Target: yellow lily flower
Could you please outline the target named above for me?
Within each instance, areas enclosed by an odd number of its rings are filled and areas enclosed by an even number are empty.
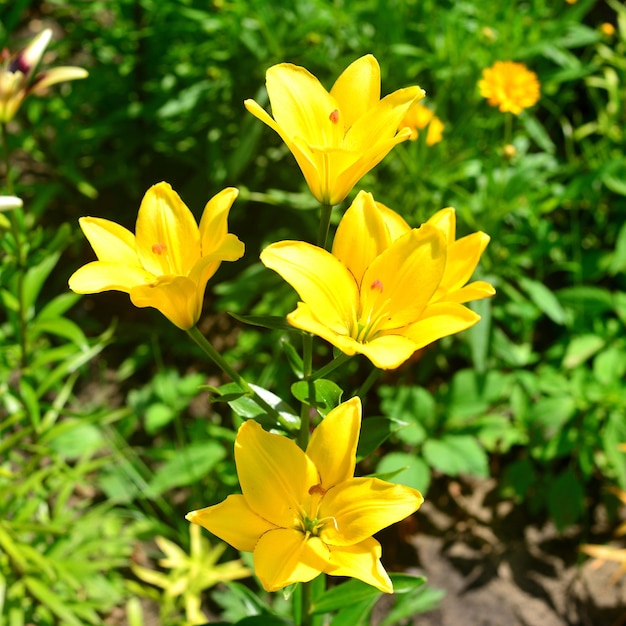
[[[302,301],[286,318],[294,326],[322,337],[348,355],[363,353],[378,367],[386,370],[398,367],[417,350],[442,337],[462,331],[477,323],[480,317],[461,303],[495,294],[492,286],[480,281],[464,286],[473,272],[489,238],[483,233],[476,233],[455,242],[454,209],[442,210],[418,229],[411,229],[399,215],[375,201],[371,194],[361,191],[339,224],[331,252],[300,241],[283,241],[268,246],[261,254],[261,261],[268,267],[278,272],[298,293]]]
[[[424,97],[424,91],[416,86],[398,90],[380,100],[380,70],[377,60],[371,55],[366,55],[352,63],[339,77],[329,93],[321,84],[316,77],[300,66],[284,63],[273,66],[266,72],[266,86],[272,110],[273,119],[255,100],[244,101],[247,110],[278,133],[293,154],[313,195],[322,204],[335,205],[342,201],[361,177],[379,163],[394,146],[410,137],[411,130],[403,128],[398,132],[398,127],[412,103]]]
[[[30,94],[41,94],[48,86],[64,81],[80,79],[87,77],[88,73],[84,68],[69,66],[48,69],[33,76],[39,62],[52,36],[51,29],[46,29],[33,38],[28,46],[13,56],[4,50],[0,56],[0,123],[6,123],[12,119],[26,97]]]
[[[244,245],[237,237],[227,232],[227,216],[239,190],[227,187],[211,199],[205,207],[199,226],[191,212],[168,183],[162,182],[151,187],[144,196],[138,214],[135,235],[123,227],[106,219],[87,217],[79,219],[81,228],[99,259],[78,269],[69,279],[70,290],[83,294],[114,290],[127,292],[136,307],[155,307],[180,329],[187,330],[196,324],[200,316],[207,282],[217,270],[222,261],[235,261],[244,254]]]
[[[308,582],[322,572],[359,579],[387,593],[393,593],[393,586],[380,561],[381,545],[371,536],[383,528],[407,517],[417,510],[423,502],[423,496],[416,490],[377,479],[353,477],[356,461],[356,451],[361,421],[361,404],[359,398],[353,398],[331,411],[315,430],[305,453],[289,438],[264,431],[258,423],[250,419],[239,428],[235,444],[235,460],[243,495],[230,495],[223,503],[188,513],[186,519],[202,526],[240,551],[254,552],[254,570],[266,591],[275,591],[296,582]]]

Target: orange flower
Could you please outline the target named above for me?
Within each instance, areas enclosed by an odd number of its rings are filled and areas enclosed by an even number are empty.
[[[490,106],[497,106],[501,112],[511,112],[517,115],[524,109],[531,107],[540,99],[540,84],[536,74],[528,69],[524,64],[508,61],[497,61],[489,68],[483,69],[482,78],[478,83],[481,96],[487,99]]]
[[[418,102],[414,102],[411,106],[407,114],[399,125],[399,128],[408,127],[411,131],[410,140],[417,140],[419,133],[418,131],[427,128],[426,142],[428,146],[432,146],[442,140],[444,125],[438,117],[437,118],[432,110]]]

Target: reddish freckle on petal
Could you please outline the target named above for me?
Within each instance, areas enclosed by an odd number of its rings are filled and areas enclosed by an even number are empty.
[[[167,247],[166,244],[162,243],[158,243],[153,245],[152,246],[152,251],[154,254],[161,255],[167,251]]]
[[[339,111],[336,109],[331,112],[329,116],[329,120],[334,124],[337,124],[339,119]]]
[[[377,290],[381,293],[383,292],[383,285],[381,281],[377,279],[371,283],[370,288],[372,290],[376,289]]]
[[[325,491],[320,484],[313,485],[315,486],[310,487],[308,491],[310,495],[316,494],[323,495],[325,494]]]

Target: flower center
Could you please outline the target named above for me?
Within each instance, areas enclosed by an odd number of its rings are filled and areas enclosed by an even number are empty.
[[[321,484],[316,484],[309,488],[309,494],[312,496],[308,507],[303,507],[298,518],[296,528],[305,534],[307,538],[311,536],[319,537],[326,525],[332,525],[336,530],[337,526],[336,520],[333,516],[318,517],[318,513],[320,504],[326,491]],[[308,508],[308,513],[305,509]]]
[[[329,114],[329,119],[333,124],[337,124],[339,120],[339,112],[336,108]]]
[[[167,245],[164,243],[160,242],[152,245],[151,249],[153,253],[158,255],[160,256],[164,254],[167,250]]]

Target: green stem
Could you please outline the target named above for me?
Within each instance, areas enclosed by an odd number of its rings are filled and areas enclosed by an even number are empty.
[[[287,430],[291,430],[292,426],[267,402],[262,398],[258,394],[250,384],[228,363],[210,343],[199,330],[196,326],[186,331],[190,338],[198,345],[214,364],[215,364],[225,373],[243,390],[245,394],[253,399],[257,405],[270,415]]]
[[[309,378],[311,380],[316,380],[322,378],[324,378],[333,371],[351,359],[352,357],[343,353],[341,353],[326,365],[318,370],[312,373]]]
[[[383,371],[379,369],[375,368],[371,370],[366,379],[360,386],[355,394],[357,396],[363,399],[363,397],[369,390],[376,380],[377,380]]]
[[[7,195],[14,195],[14,191],[10,171],[10,152],[8,142],[8,135],[6,123],[0,124],[1,130],[1,136],[3,147],[3,156],[5,168],[6,185]]]
[[[504,139],[505,146],[511,144],[512,144],[512,134],[513,114],[508,111],[505,115]]]
[[[312,356],[313,336],[307,333],[303,337],[303,379],[309,382],[310,387],[309,392],[309,397],[314,396],[313,383],[311,378],[312,368]],[[302,450],[306,450],[309,440],[310,418],[310,405],[303,402],[301,405],[300,418],[300,429],[298,434],[297,443]]]
[[[321,208],[320,221],[317,244],[320,247],[325,249],[327,241],[331,217],[333,206],[331,205],[323,204]]]
[[[312,622],[312,616],[310,612],[313,596],[313,586],[311,581],[307,582],[301,583],[301,617],[300,626],[311,626]]]

